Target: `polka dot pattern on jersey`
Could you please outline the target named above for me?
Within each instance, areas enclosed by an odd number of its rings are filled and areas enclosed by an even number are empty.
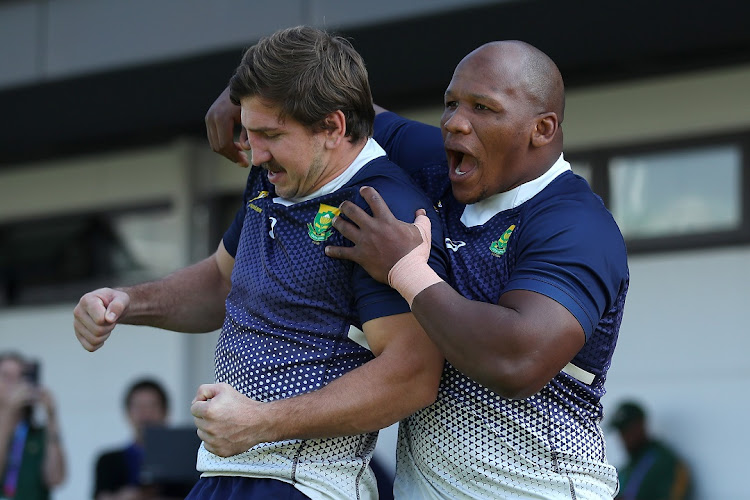
[[[591,499],[612,498],[617,486],[617,470],[606,461],[604,439],[600,426],[602,411],[599,401],[604,392],[604,381],[616,342],[627,289],[626,285],[614,299],[609,311],[605,311],[596,328],[574,360],[579,365],[594,371],[596,376],[589,386],[562,371],[536,395],[523,400],[506,399],[471,379],[446,362],[437,402],[406,419],[399,427],[396,491],[401,498],[548,499]],[[496,305],[522,257],[518,239],[528,221],[524,205],[498,213],[482,226],[467,227],[459,220],[464,207],[453,198],[442,165],[424,169],[422,183],[436,202],[446,238],[450,240],[454,249],[448,251],[451,267],[451,284],[463,297]],[[516,226],[502,255],[492,252],[489,247],[511,226]]]
[[[287,207],[277,203],[270,196],[252,201],[257,210],[247,210],[238,248],[232,278],[233,285],[227,300],[227,315],[215,352],[216,381],[229,383],[240,392],[256,400],[264,402],[293,397],[319,389],[351,370],[374,358],[371,352],[348,338],[349,326],[359,324],[352,285],[353,264],[324,256],[324,245],[310,238],[308,224],[315,220],[321,200],[312,200]],[[201,448],[198,459],[199,470],[212,474],[276,477],[295,483],[304,493],[314,497],[324,490],[328,498],[373,498],[376,487],[373,474],[368,467],[378,434],[372,433],[331,439],[297,440],[261,444],[243,453],[227,458],[218,457]],[[336,207],[349,193],[338,193],[327,202]]]

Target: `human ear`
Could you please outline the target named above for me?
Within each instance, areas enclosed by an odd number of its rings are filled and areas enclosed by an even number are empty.
[[[542,147],[552,142],[559,128],[559,124],[557,114],[553,112],[549,112],[539,115],[536,119],[534,129],[532,133],[531,143],[533,147]]]
[[[326,147],[331,149],[337,147],[344,138],[346,133],[346,120],[345,116],[341,110],[338,110],[328,114],[324,119],[323,124],[324,131],[326,134]]]

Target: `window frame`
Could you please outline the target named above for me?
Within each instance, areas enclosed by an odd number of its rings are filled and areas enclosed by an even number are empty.
[[[0,299],[0,309],[24,306],[60,303],[76,300],[84,293],[103,286],[122,286],[132,284],[132,280],[122,276],[93,274],[74,279],[54,279],[48,282],[34,283],[35,282],[18,283],[18,287],[24,287],[24,291],[14,300]],[[149,213],[175,210],[174,204],[167,201],[127,206],[111,207],[98,210],[88,210],[57,215],[44,214],[37,216],[32,215],[7,221],[0,223],[0,242],[16,228],[34,224],[40,224],[46,226],[66,223],[79,220],[86,221],[98,218],[109,219],[124,215],[145,214]],[[0,293],[13,295],[15,290],[2,289]],[[15,281],[2,282],[3,286],[16,286]],[[144,275],[144,279],[155,279],[160,276]],[[12,269],[8,276],[13,276]]]
[[[703,231],[684,235],[626,238],[626,243],[629,254],[669,252],[743,245],[750,244],[750,130],[702,136],[684,137],[644,143],[584,149],[564,154],[569,163],[580,162],[591,166],[592,190],[600,196],[607,207],[611,210],[611,189],[610,160],[615,157],[654,154],[705,147],[720,146],[736,146],[740,153],[740,219],[739,226],[734,229],[714,231]]]

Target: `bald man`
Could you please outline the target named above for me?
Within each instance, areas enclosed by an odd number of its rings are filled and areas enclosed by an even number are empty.
[[[349,248],[328,246],[327,256],[355,260],[375,278],[396,288],[409,301],[412,312],[447,359],[436,403],[410,416],[400,426],[395,493],[398,498],[519,498],[590,499],[613,498],[618,488],[616,469],[606,462],[600,400],[621,322],[629,278],[624,240],[613,218],[585,180],[573,174],[563,155],[564,84],[558,68],[545,53],[521,41],[489,42],[468,54],[457,66],[446,91],[440,129],[404,119],[390,112],[381,112],[376,119],[375,137],[391,158],[418,181],[438,209],[450,261],[450,278],[444,282],[427,268],[424,249],[429,247],[429,224],[420,216],[413,225],[397,221],[374,188],[360,190],[372,209],[373,217],[346,201],[340,209],[353,223],[337,217],[333,226],[356,245]],[[213,149],[231,158],[232,144],[216,142],[217,129],[229,123],[229,110],[217,101],[206,117]]]

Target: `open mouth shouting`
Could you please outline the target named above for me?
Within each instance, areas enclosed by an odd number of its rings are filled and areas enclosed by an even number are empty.
[[[449,168],[449,175],[451,182],[460,182],[464,180],[466,176],[475,170],[477,166],[476,158],[464,151],[446,147],[446,152]]]

